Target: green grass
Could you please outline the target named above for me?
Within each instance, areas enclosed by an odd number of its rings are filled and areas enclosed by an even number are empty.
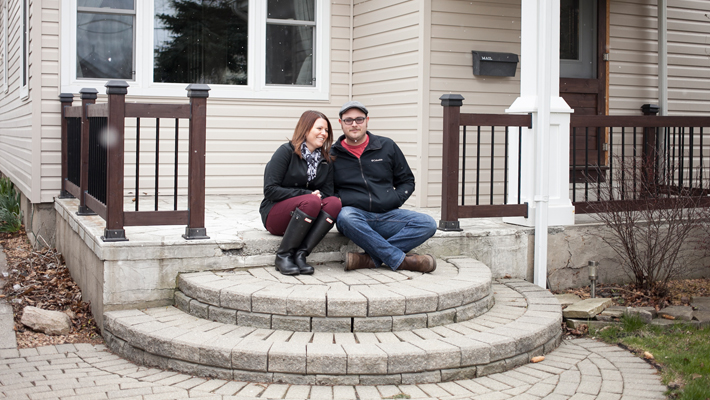
[[[20,206],[20,195],[15,189],[13,184],[9,178],[3,177],[0,180],[0,232],[16,232],[20,230],[22,225]]]
[[[590,331],[590,335],[596,336],[609,343],[615,344],[620,343],[641,355],[645,352],[651,353],[658,364],[662,365],[662,382],[672,387],[668,393],[671,397],[683,400],[703,400],[710,399],[710,327],[699,329],[691,325],[679,324],[669,328],[663,328],[646,325],[637,318],[622,318],[622,325]]]

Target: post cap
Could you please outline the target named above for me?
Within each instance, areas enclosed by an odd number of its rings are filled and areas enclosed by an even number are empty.
[[[439,99],[441,100],[441,104],[442,106],[461,107],[463,103],[464,98],[462,95],[458,94],[443,94]]]
[[[652,104],[645,104],[643,105],[642,105],[641,109],[645,116],[646,115],[653,115],[658,114],[658,113],[660,109],[658,105]]]
[[[82,88],[80,91],[80,98],[83,100],[94,100],[97,98],[98,90],[94,88]]]
[[[69,103],[73,102],[73,97],[75,96],[71,93],[62,93],[59,95],[60,101],[60,102],[64,103],[65,102],[69,102]]]
[[[127,82],[122,80],[110,80],[104,85],[107,89],[105,93],[110,95],[113,94],[123,95],[127,94],[127,89],[129,86]]]
[[[208,85],[204,84],[191,84],[186,87],[187,93],[188,91],[187,97],[204,98],[210,97],[208,92],[212,89]]]

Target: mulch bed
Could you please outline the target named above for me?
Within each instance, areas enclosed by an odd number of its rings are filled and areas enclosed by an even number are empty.
[[[12,234],[0,233],[0,242],[6,255],[8,275],[5,279],[5,285],[0,295],[12,306],[15,318],[15,329],[19,348],[71,343],[84,343],[101,344],[103,341],[90,310],[90,304],[82,301],[81,291],[71,277],[61,254],[55,249],[33,249],[24,231]],[[24,306],[32,306],[47,310],[66,312],[72,320],[72,329],[69,334],[52,336],[33,331],[20,323]]]
[[[637,288],[632,284],[597,284],[596,297],[611,298],[614,305],[636,307],[647,306],[654,307],[657,311],[665,307],[673,305],[689,305],[693,297],[710,297],[710,279],[706,278],[701,278],[697,279],[688,279],[673,281],[669,282],[669,296],[658,297]],[[582,299],[590,298],[590,286],[568,289],[553,292],[556,294],[568,293],[577,295]]]

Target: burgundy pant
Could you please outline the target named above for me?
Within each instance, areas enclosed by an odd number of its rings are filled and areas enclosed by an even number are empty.
[[[311,217],[315,220],[322,209],[334,219],[336,219],[342,207],[340,199],[334,196],[329,197],[322,199],[313,194],[308,194],[287,199],[275,204],[270,211],[267,217],[266,228],[269,232],[275,235],[283,235],[291,219],[291,213],[297,208]]]

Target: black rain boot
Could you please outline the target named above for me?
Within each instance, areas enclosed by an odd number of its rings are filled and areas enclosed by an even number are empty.
[[[296,275],[300,273],[299,266],[294,263],[294,254],[295,250],[303,241],[307,233],[311,230],[313,218],[296,207],[293,213],[290,221],[283,236],[282,241],[277,251],[275,259],[275,266],[278,271],[285,275]]]
[[[294,257],[295,261],[299,268],[301,274],[308,275],[313,274],[314,268],[306,262],[306,258],[316,246],[332,228],[335,222],[333,218],[327,213],[321,210],[310,231],[298,248]]]

